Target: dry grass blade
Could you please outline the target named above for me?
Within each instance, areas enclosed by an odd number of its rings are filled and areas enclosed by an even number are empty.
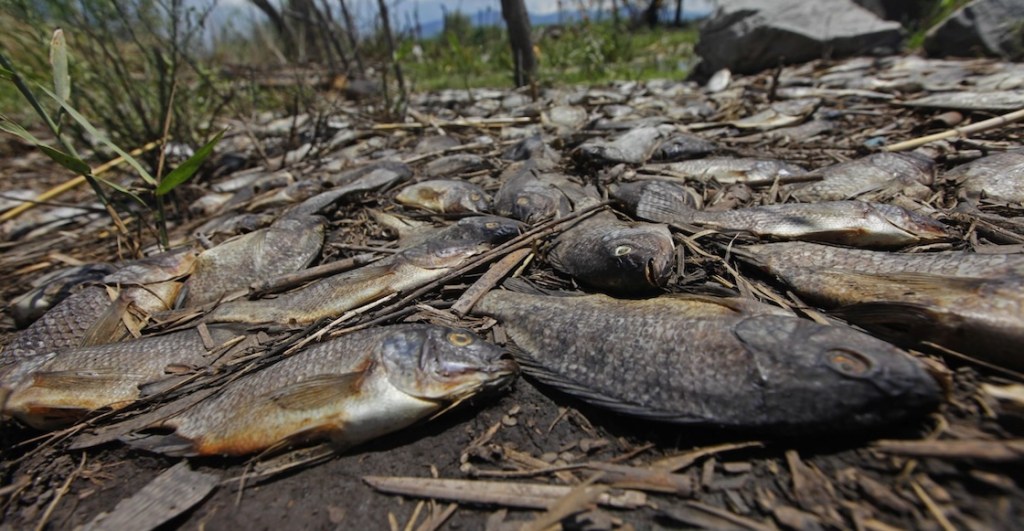
[[[917,457],[929,457],[947,459],[970,459],[993,462],[1014,462],[1024,460],[1024,439],[996,440],[928,440],[914,441],[882,440],[875,443],[874,448],[887,453]]]
[[[372,487],[382,492],[407,496],[443,499],[466,503],[490,504],[529,509],[547,509],[553,499],[559,499],[569,494],[574,487],[540,484],[412,477],[394,477],[366,476],[362,479]],[[646,504],[646,497],[642,492],[626,490],[619,493],[604,493],[597,497],[597,503],[607,506],[621,508],[636,508]]]
[[[459,507],[457,503],[451,503],[442,511],[432,516],[419,525],[416,529],[416,531],[435,531],[441,527],[454,513]]]
[[[451,311],[460,317],[464,317],[472,308],[478,300],[484,296],[520,263],[532,253],[530,249],[523,248],[513,251],[490,266],[487,271],[474,284],[470,286],[452,306]]]
[[[260,298],[268,294],[282,291],[296,287],[309,281],[343,272],[374,262],[377,256],[367,253],[305,269],[295,273],[280,276],[273,279],[253,284],[248,295],[250,299]]]
[[[949,520],[938,505],[916,481],[912,481],[911,485],[915,493],[921,500],[934,518],[944,531],[955,531],[956,529]]]
[[[703,503],[688,501],[683,506],[662,509],[662,514],[678,522],[704,529],[743,529],[753,531],[774,531],[775,527],[761,523]]]
[[[596,487],[592,485],[602,473],[598,473],[582,484],[575,487],[564,496],[552,503],[548,509],[533,520],[526,523],[521,527],[521,531],[543,531],[557,524],[566,518],[594,507],[600,497],[608,492],[608,487]]]
[[[916,148],[935,141],[960,137],[966,137],[971,134],[996,128],[1024,119],[1024,109],[1020,109],[1012,112],[964,127],[960,127],[914,139],[890,145],[883,148],[884,151],[894,152],[907,150]]]
[[[78,477],[84,468],[86,461],[86,455],[83,453],[79,466],[67,477],[65,481],[55,494],[53,499],[47,507],[35,529],[37,531],[41,531],[46,528],[47,523],[56,506],[68,491],[72,482]]]
[[[729,451],[763,446],[763,443],[755,441],[750,442],[732,443],[717,445],[696,449],[682,454],[661,459],[650,464],[648,468],[665,470],[674,472],[681,470],[690,466],[699,459],[708,456]]]
[[[182,461],[159,475],[131,497],[120,501],[111,513],[101,513],[84,527],[84,531],[95,531],[129,529],[148,531],[158,527],[186,511],[207,497],[218,485],[219,477],[214,474],[192,471],[187,461]]]

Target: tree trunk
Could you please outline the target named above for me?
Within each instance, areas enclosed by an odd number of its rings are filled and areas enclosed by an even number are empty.
[[[531,40],[531,31],[529,17],[523,0],[501,0],[502,14],[508,30],[515,69],[515,82],[517,86],[524,86],[532,83],[536,65],[536,61]]]
[[[663,0],[651,0],[644,14],[645,21],[650,28],[653,28],[657,26],[659,17],[659,11]]]
[[[683,0],[676,0],[676,7],[674,21],[674,25],[678,27],[682,27],[683,17],[682,19],[683,9]]]
[[[290,57],[294,49],[295,39],[283,16],[268,0],[250,0],[250,2],[264,13],[269,19],[281,41],[282,48],[284,48],[286,56]]]

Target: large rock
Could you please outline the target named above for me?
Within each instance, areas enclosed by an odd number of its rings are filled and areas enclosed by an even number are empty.
[[[924,46],[929,55],[938,57],[953,56],[977,56],[982,55],[997,56],[1013,60],[1024,59],[1024,0],[974,0],[952,14],[945,20],[928,32]]]
[[[702,26],[696,52],[703,59],[697,76],[708,75],[722,68],[729,68],[732,72],[753,73],[785,63],[796,63],[824,57],[839,57],[872,53],[889,54],[899,49],[902,38],[901,26],[897,22],[885,21],[850,0],[720,0],[717,9]]]

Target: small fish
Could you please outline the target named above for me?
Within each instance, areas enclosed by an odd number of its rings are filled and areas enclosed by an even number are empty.
[[[791,192],[793,197],[803,202],[832,201],[851,199],[874,193],[900,193],[915,198],[924,198],[931,194],[930,186],[933,184],[936,170],[933,160],[918,154],[890,153],[877,153],[862,158],[829,166],[812,172],[812,175],[821,177],[821,181],[786,187]]]
[[[232,301],[221,305],[207,316],[207,322],[216,323],[230,322],[235,323],[308,324],[326,317],[336,317],[347,311],[380,299],[394,293],[405,293],[416,289],[462,266],[471,258],[519,232],[508,229],[508,225],[491,220],[468,222],[456,230],[475,237],[459,239],[445,239],[453,235],[443,234],[369,265],[319,280],[301,288],[280,295],[273,299]]]
[[[547,261],[556,269],[571,276],[581,283],[598,289],[625,294],[648,292],[665,285],[671,273],[675,258],[675,247],[667,225],[638,222],[623,222],[612,213],[602,212],[575,224],[556,238],[546,256]]]
[[[430,180],[414,184],[403,188],[395,197],[395,201],[405,206],[417,208],[439,213],[465,213],[469,212],[480,213],[490,211],[490,198],[480,186],[469,182],[456,180]]]
[[[313,196],[300,203],[289,208],[283,215],[289,217],[299,217],[319,214],[332,205],[355,195],[381,189],[411,177],[412,173],[408,166],[402,163],[392,162],[381,162],[365,166],[336,175],[325,177],[325,181],[331,184],[333,188]]]
[[[133,446],[174,456],[219,455],[242,455],[319,438],[328,438],[339,451],[406,427],[435,414],[482,391],[507,386],[519,371],[503,350],[465,331],[426,324],[404,324],[362,330],[309,348],[260,371],[229,384],[222,392],[153,427],[175,430],[169,434],[135,436],[128,439]]]
[[[1024,152],[1017,151],[993,154],[953,168],[944,174],[943,179],[958,185],[959,195],[973,201],[985,199],[1020,204],[1024,203]]]
[[[563,217],[573,211],[578,201],[589,200],[596,201],[595,196],[587,193],[581,186],[558,174],[541,173],[536,170],[532,160],[524,164],[514,173],[504,179],[501,187],[494,198],[494,210],[499,215],[509,217],[533,224],[548,220]]]
[[[246,209],[251,212],[265,210],[278,207],[296,204],[306,200],[320,193],[323,189],[323,183],[315,179],[303,179],[278,189],[269,191],[251,200]]]
[[[716,181],[722,184],[770,185],[779,180],[805,175],[807,170],[799,166],[772,159],[710,157],[709,158],[660,164],[648,164],[643,167],[647,170],[661,172],[669,176],[703,182]]]
[[[194,271],[183,287],[185,292],[181,307],[193,307],[214,302],[226,294],[249,287],[252,283],[267,280],[303,269],[318,256],[324,240],[325,220],[318,216],[307,216],[299,218],[282,217],[269,227],[243,235],[201,252],[196,259]]]
[[[56,270],[32,281],[33,289],[14,298],[11,302],[11,314],[17,327],[23,329],[30,325],[54,306],[59,303],[78,290],[80,286],[97,283],[101,281],[106,276],[114,272],[116,268],[109,264],[88,264]]]
[[[762,238],[826,242],[859,247],[900,247],[949,239],[949,235],[941,223],[896,206],[858,201],[829,201],[817,203],[779,204],[722,211],[704,211],[694,208],[687,189],[674,184],[653,181],[648,183],[631,207],[638,217],[646,220],[727,232],[746,232]]]
[[[620,300],[601,295],[553,297],[493,290],[480,300],[472,311],[495,318],[523,353],[515,352],[524,371],[544,383],[588,402],[627,415],[666,422],[720,426],[786,434],[794,430],[851,430],[905,419],[933,408],[940,400],[940,387],[919,362],[903,351],[867,335],[842,326],[825,326],[787,314],[783,310],[752,301],[698,296],[665,296],[643,300]]]
[[[806,301],[834,311],[836,315],[901,344],[918,346],[921,342],[931,342],[1013,370],[1024,371],[1024,255],[979,254],[954,251],[927,253],[890,253],[840,248],[814,244],[792,242],[734,247],[732,253],[781,279]]]
[[[821,100],[817,98],[803,98],[805,99],[787,100],[774,103],[767,108],[751,116],[729,122],[733,126],[740,129],[751,129],[766,130],[795,125],[802,122],[821,104]]]
[[[425,175],[435,179],[473,172],[490,168],[490,164],[482,156],[471,154],[455,154],[438,158],[424,165],[423,170]]]
[[[140,387],[167,378],[169,367],[207,367],[211,361],[201,336],[194,328],[173,333],[102,345],[56,350],[22,361],[0,381],[0,388],[10,389],[10,393],[3,407],[3,413],[38,429],[53,429],[72,423],[91,411],[106,407],[118,409],[140,398]],[[211,336],[218,345],[237,335],[226,328],[210,327]]]
[[[3,365],[52,350],[113,342],[128,337],[129,331],[123,322],[127,311],[146,315],[170,309],[177,298],[184,278],[194,267],[196,253],[190,249],[179,249],[126,263],[102,280],[106,286],[88,286],[57,304],[26,329],[20,332],[5,346],[0,364],[0,377],[4,371]]]
[[[648,160],[663,139],[663,135],[657,127],[640,127],[629,131],[612,141],[598,140],[589,141],[576,148],[572,153],[573,159],[582,164],[603,165],[622,163],[637,165],[642,164]]]
[[[673,135],[663,142],[655,151],[652,156],[652,160],[659,162],[671,162],[702,157],[716,150],[717,146],[712,142],[696,135],[682,133],[678,133]]]
[[[501,153],[502,160],[519,161],[534,159],[544,159],[552,161],[557,161],[560,155],[544,142],[540,135],[535,135],[524,139],[511,146]]]

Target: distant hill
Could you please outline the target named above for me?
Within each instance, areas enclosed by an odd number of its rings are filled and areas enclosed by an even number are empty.
[[[582,14],[577,10],[540,14],[530,14],[531,23],[535,26],[577,22],[583,18]],[[499,10],[487,9],[470,15],[472,23],[477,26],[491,26],[504,24]],[[442,32],[444,23],[439,19],[421,24],[422,37],[427,38],[434,37]],[[706,17],[710,11],[684,10],[683,16],[684,20],[693,20]],[[592,10],[587,12],[587,16],[593,20],[611,17],[608,12]],[[674,14],[673,9],[664,9],[662,17],[671,20]],[[623,17],[628,16],[627,12],[623,10]],[[409,30],[406,26],[402,30]]]

